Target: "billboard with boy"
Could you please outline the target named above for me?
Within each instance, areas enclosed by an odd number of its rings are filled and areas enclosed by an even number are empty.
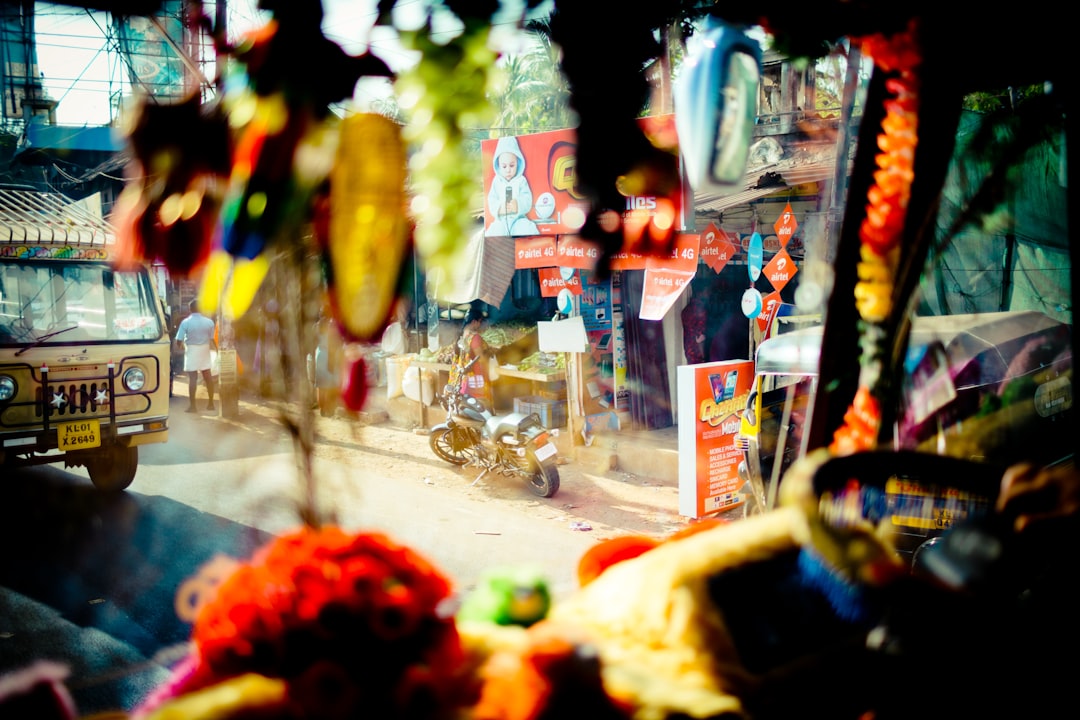
[[[542,235],[573,235],[579,233],[589,211],[589,201],[577,191],[576,157],[577,141],[574,128],[554,131],[506,137],[482,141],[481,146],[483,175],[485,235],[489,237],[524,237]],[[643,132],[666,143],[673,143],[674,114],[640,119]],[[657,198],[630,196],[623,215],[627,222],[646,220],[657,206]]]

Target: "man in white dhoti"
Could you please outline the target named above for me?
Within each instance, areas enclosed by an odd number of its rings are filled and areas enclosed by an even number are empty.
[[[189,303],[190,313],[179,325],[176,335],[176,341],[184,350],[184,371],[188,374],[189,406],[185,412],[196,413],[196,396],[198,384],[198,376],[201,372],[208,394],[207,410],[215,410],[214,395],[215,389],[213,376],[211,370],[211,350],[217,351],[214,321],[199,312],[196,299]]]

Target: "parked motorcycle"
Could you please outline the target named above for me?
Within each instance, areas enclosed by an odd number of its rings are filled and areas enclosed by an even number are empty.
[[[497,416],[477,399],[462,393],[460,384],[452,381],[446,385],[440,399],[447,412],[446,421],[432,428],[429,437],[430,447],[436,455],[447,462],[461,466],[470,465],[484,468],[473,484],[492,471],[524,479],[534,494],[547,498],[554,496],[560,487],[556,447],[552,440],[552,432],[545,428],[538,413],[513,412]]]

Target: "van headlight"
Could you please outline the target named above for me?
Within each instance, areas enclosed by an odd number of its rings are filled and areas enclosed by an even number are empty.
[[[142,369],[137,367],[133,367],[123,372],[122,381],[125,388],[130,391],[139,391],[146,385],[146,376]]]
[[[0,402],[5,402],[14,398],[17,393],[17,385],[15,381],[12,377],[5,375],[0,375]]]

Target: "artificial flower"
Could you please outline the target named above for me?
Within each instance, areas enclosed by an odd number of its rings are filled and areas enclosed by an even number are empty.
[[[201,606],[192,631],[193,652],[166,693],[155,694],[152,702],[161,705],[177,697],[216,687],[240,677],[257,676],[284,683],[291,717],[443,717],[468,701],[467,688],[459,679],[464,654],[453,617],[439,611],[439,605],[451,595],[449,579],[418,553],[380,533],[353,533],[331,526],[322,528],[305,527],[274,539],[222,582],[215,597]]]

